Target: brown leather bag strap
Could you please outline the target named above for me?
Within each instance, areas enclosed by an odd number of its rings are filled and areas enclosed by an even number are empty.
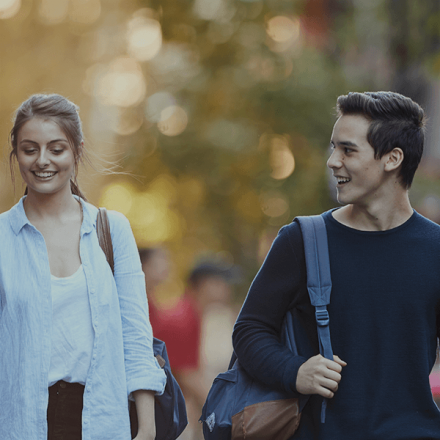
[[[110,230],[110,225],[108,217],[106,208],[100,208],[97,216],[96,229],[97,234],[99,243],[101,247],[105,254],[108,263],[114,275],[114,259],[112,241]]]

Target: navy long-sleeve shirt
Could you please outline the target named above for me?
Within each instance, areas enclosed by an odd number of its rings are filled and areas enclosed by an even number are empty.
[[[342,372],[342,379],[334,398],[329,400],[325,424],[320,424],[321,396],[312,396],[304,409],[300,426],[293,439],[347,440],[440,439],[440,414],[432,398],[428,376],[435,362],[440,313],[440,227],[416,212],[402,226],[386,231],[359,231],[343,225],[335,220],[330,211],[324,214],[328,237],[332,283],[331,302],[329,306],[331,339],[334,353],[348,363]],[[292,396],[299,396],[295,386],[298,369],[307,359],[319,353],[315,316],[306,288],[306,271],[302,237],[299,225],[294,222],[281,229],[267,257],[251,286],[234,328],[233,340],[235,350],[242,365],[251,376]],[[279,336],[285,313],[295,307],[294,325],[300,356],[294,356],[280,343]]]

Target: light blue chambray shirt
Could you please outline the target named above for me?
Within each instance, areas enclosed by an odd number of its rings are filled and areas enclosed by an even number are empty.
[[[131,440],[127,399],[130,393],[139,389],[152,390],[162,394],[166,383],[166,376],[153,356],[151,327],[149,322],[144,277],[135,241],[128,220],[121,214],[113,211],[109,212],[115,262],[115,273],[114,277],[99,244],[95,228],[98,209],[82,200],[83,220],[80,232],[80,255],[86,277],[93,327],[95,335],[91,362],[85,387],[82,420],[83,427],[82,440]],[[51,337],[52,315],[51,280],[47,250],[43,236],[28,220],[24,211],[23,198],[12,209],[0,215],[0,440],[47,440],[48,373],[51,359]]]

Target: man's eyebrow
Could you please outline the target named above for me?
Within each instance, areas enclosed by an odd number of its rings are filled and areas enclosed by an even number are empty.
[[[337,144],[337,145],[349,147],[357,147],[357,144],[354,143],[350,141],[344,141],[334,142],[332,139],[331,144],[333,145]]]
[[[39,145],[38,142],[32,140],[26,139],[24,139],[20,141],[20,144],[25,142],[30,143],[37,145]],[[50,144],[58,142],[64,142],[68,143],[69,142],[65,139],[61,139],[63,138],[59,139],[55,139],[47,143]]]

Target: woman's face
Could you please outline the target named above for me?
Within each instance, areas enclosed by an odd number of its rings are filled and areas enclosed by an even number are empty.
[[[61,129],[54,121],[35,117],[24,124],[19,131],[17,137],[17,158],[21,174],[28,187],[28,193],[53,194],[62,191],[70,192],[70,180],[73,176],[75,167],[75,157],[65,134]]]

